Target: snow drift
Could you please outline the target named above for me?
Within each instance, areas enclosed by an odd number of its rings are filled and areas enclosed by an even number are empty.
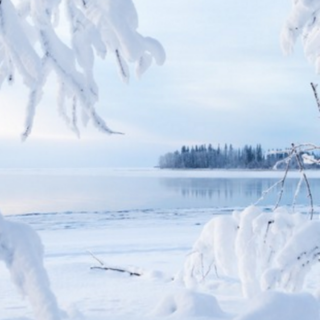
[[[251,301],[251,305],[249,309],[241,315],[233,319],[236,320],[303,320],[315,320],[319,319],[319,308],[317,300],[312,295],[304,293],[296,294],[291,294],[280,292],[274,292],[270,291],[262,294]]]
[[[211,295],[192,291],[190,290],[185,290],[172,295],[166,296],[159,304],[153,312],[154,316],[168,316],[173,315],[179,317],[208,317],[216,319],[224,319],[228,317],[228,316],[220,307],[215,297]]]

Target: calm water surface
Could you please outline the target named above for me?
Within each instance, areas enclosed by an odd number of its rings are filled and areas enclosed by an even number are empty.
[[[155,209],[242,207],[255,203],[265,191],[281,179],[282,173],[265,172],[261,173],[235,171],[231,172],[221,171],[201,171],[197,172],[183,171],[165,171],[154,169],[96,169],[68,170],[2,170],[0,172],[0,209],[5,214],[80,211],[114,211],[144,209]],[[298,174],[288,178],[286,182],[281,204],[291,206],[299,180]],[[320,173],[312,173],[309,179],[312,189],[315,205],[320,205]],[[279,185],[270,191],[259,204],[265,206],[273,205],[277,201],[280,189]],[[299,195],[296,199],[297,204],[308,205],[309,201],[305,187],[302,185]]]

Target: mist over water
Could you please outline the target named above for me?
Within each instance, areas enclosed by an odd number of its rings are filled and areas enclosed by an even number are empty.
[[[268,171],[261,175],[250,172],[229,172],[225,174],[213,171],[191,172],[165,172],[155,169],[146,170],[118,169],[84,169],[82,170],[4,170],[0,171],[0,208],[4,214],[37,213],[68,212],[92,212],[131,210],[161,209],[214,208],[246,207],[257,202],[265,191],[279,181],[280,174],[276,177],[270,173],[271,178],[268,178]],[[301,185],[298,197],[294,197],[299,180],[296,176],[286,180],[280,205],[291,205],[295,201],[297,205],[309,206],[309,198],[304,184]],[[269,191],[258,204],[262,206],[272,206],[278,201],[281,185],[278,186]],[[318,178],[314,177],[309,180],[312,190],[314,205],[319,205],[320,183]]]

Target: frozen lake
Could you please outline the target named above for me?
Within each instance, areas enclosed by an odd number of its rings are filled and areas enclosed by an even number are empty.
[[[282,178],[284,172],[278,171],[235,171],[201,170],[197,171],[183,170],[178,171],[154,169],[34,169],[7,170],[2,169],[0,173],[0,208],[4,214],[64,212],[88,212],[125,211],[155,209],[217,208],[224,208],[245,207],[256,202],[264,192]],[[291,205],[299,179],[299,172],[291,172],[286,182],[283,196],[282,205]],[[311,170],[308,174],[312,188],[315,205],[318,206],[320,202],[320,172]],[[276,202],[280,188],[278,187],[269,192],[258,205],[271,206]],[[305,189],[302,185],[300,194],[297,200],[297,204],[308,205],[309,200]]]

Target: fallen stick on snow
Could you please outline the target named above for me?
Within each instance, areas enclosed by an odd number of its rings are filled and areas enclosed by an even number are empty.
[[[99,269],[109,271],[114,271],[123,273],[127,273],[131,276],[141,276],[142,274],[135,272],[130,271],[125,269],[111,267],[101,266],[93,266],[89,268],[92,269]]]
[[[137,272],[135,271],[131,271],[123,268],[113,267],[106,266],[102,260],[101,260],[97,257],[90,251],[88,250],[87,252],[97,261],[99,262],[100,266],[93,266],[89,268],[92,269],[97,269],[109,271],[114,271],[123,273],[127,273],[131,276],[142,276],[142,273]]]

